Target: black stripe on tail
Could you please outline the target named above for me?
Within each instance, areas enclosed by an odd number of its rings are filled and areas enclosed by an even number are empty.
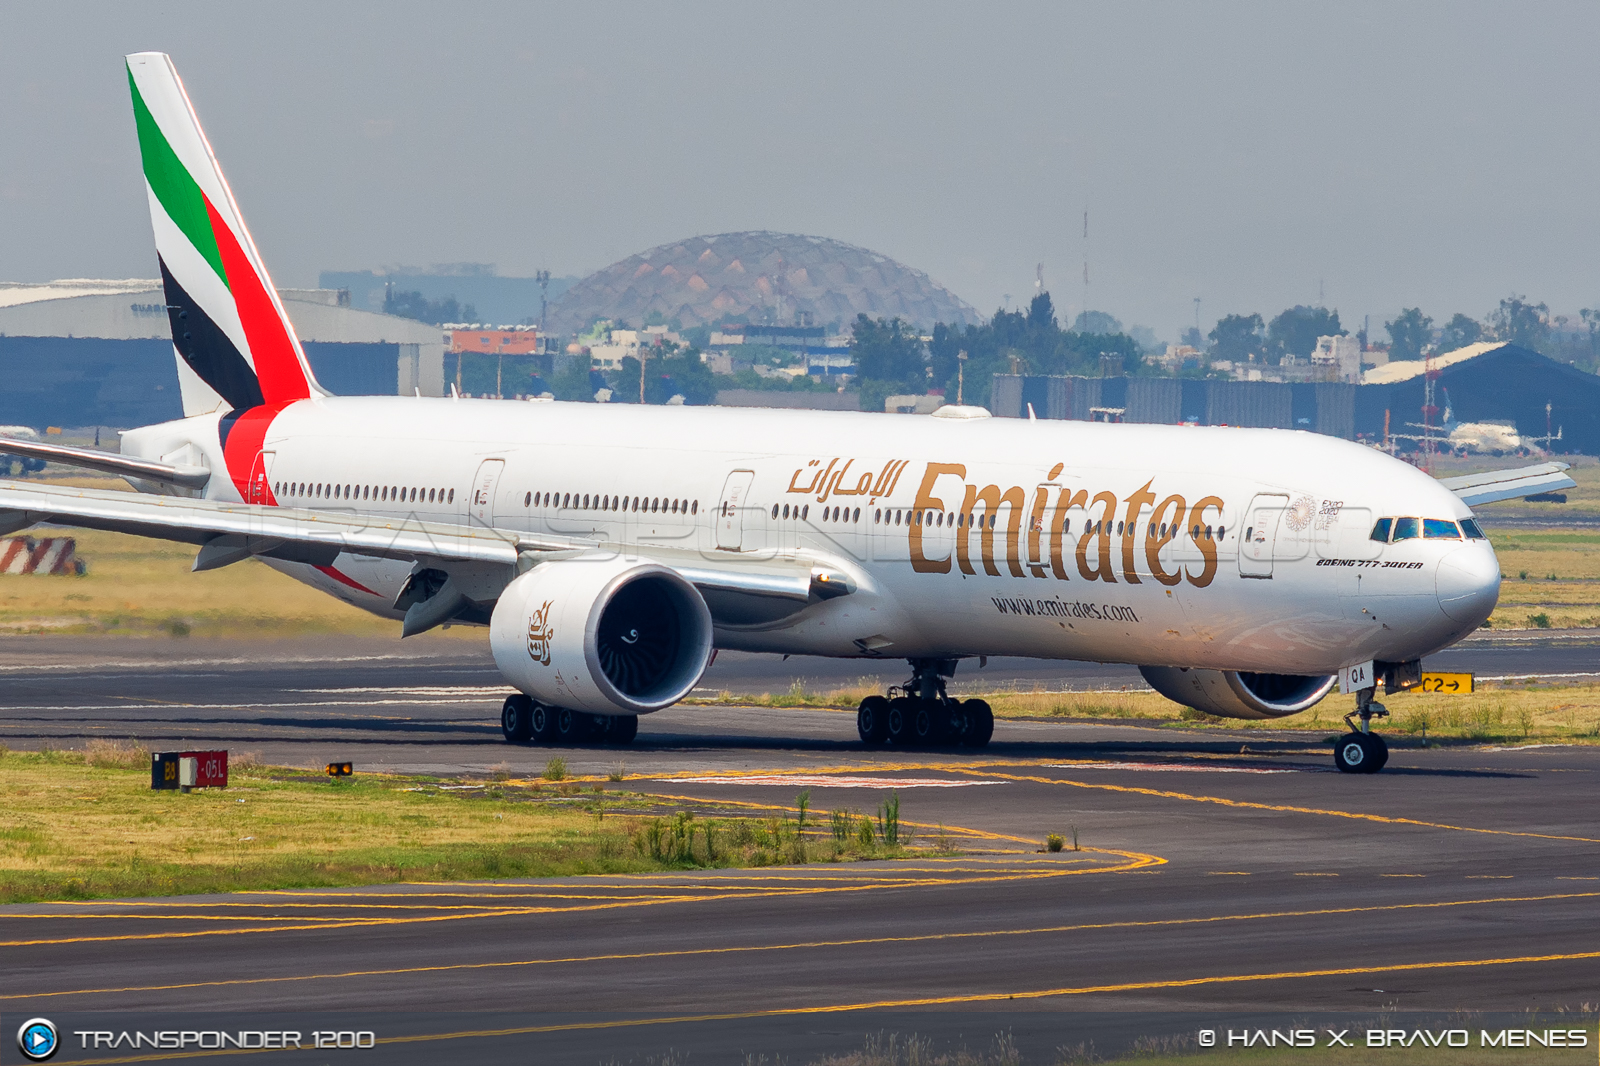
[[[227,335],[181,287],[162,260],[160,265],[173,342],[178,353],[191,368],[237,412],[262,405],[264,400],[259,382],[253,369]]]

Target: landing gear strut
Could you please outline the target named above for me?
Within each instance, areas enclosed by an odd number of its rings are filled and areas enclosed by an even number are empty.
[[[910,659],[912,677],[903,685],[889,688],[888,698],[874,695],[863,700],[858,710],[858,733],[864,743],[874,746],[887,742],[906,747],[930,747],[960,745],[978,748],[986,746],[993,733],[993,714],[987,703],[980,699],[956,700],[948,696],[944,679],[953,675],[958,659]]]
[[[587,742],[621,745],[631,744],[637,732],[638,718],[633,715],[596,715],[543,704],[519,693],[507,698],[502,709],[502,732],[509,743],[569,744]]]
[[[1349,773],[1378,773],[1387,762],[1388,750],[1383,738],[1370,730],[1371,718],[1376,717],[1388,717],[1389,711],[1373,699],[1375,688],[1358,690],[1356,710],[1345,716],[1345,723],[1351,728],[1351,732],[1337,741],[1333,758],[1339,771]],[[1359,716],[1359,726],[1352,722],[1351,718]]]

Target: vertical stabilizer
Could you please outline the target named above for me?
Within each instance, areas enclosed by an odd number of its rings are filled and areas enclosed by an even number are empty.
[[[297,338],[171,60],[165,53],[138,53],[125,57],[156,243],[178,365],[185,415],[282,404],[326,393],[316,383]]]

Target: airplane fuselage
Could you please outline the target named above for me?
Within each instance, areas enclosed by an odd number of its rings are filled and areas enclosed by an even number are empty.
[[[465,523],[590,540],[622,550],[691,552],[711,563],[733,559],[808,560],[847,575],[855,591],[776,620],[718,621],[717,647],[781,653],[892,658],[1018,655],[1312,675],[1368,660],[1413,660],[1458,640],[1488,616],[1498,592],[1499,567],[1487,540],[1456,538],[1374,542],[1369,534],[1380,516],[1469,519],[1468,506],[1422,471],[1358,444],[1298,431],[733,409],[389,397],[328,397],[250,412],[225,428],[210,414],[125,433],[123,452],[152,459],[197,453],[216,472],[204,495],[218,499]],[[393,602],[413,569],[405,562],[346,554],[327,567],[268,560],[281,570],[376,614],[399,618]]]

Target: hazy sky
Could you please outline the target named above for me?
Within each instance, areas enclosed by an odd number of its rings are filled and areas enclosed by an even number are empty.
[[[1197,295],[1205,330],[1224,312],[1273,312],[1323,297],[1353,329],[1414,304],[1440,320],[1459,310],[1480,317],[1513,290],[1569,314],[1600,303],[1600,140],[1595,131],[1600,4],[804,4],[263,3],[2,3],[7,49],[0,89],[0,280],[154,275],[155,262],[121,55],[147,49],[171,52],[278,285],[314,286],[319,270],[490,261],[504,274],[583,274],[637,251],[693,234],[760,228],[823,235],[872,248],[923,270],[984,311],[1031,296],[1037,262],[1060,308],[1081,311],[1083,259],[1090,260],[1090,304],[1172,339],[1193,320]]]

